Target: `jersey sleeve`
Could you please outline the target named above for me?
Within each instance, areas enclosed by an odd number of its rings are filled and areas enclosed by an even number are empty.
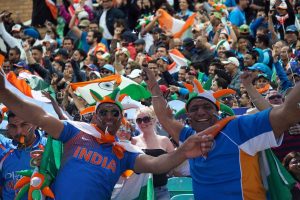
[[[276,139],[271,126],[269,118],[270,113],[271,109],[268,109],[253,115],[248,115],[242,116],[234,120],[227,125],[222,131],[223,134],[239,146],[239,148],[250,155],[254,155],[258,152],[272,147],[276,147],[281,144],[282,138]]]
[[[64,121],[63,124],[64,124],[64,128],[60,135],[59,139],[57,140],[63,141],[61,142],[65,143],[80,132],[80,130],[75,127],[68,122],[69,121]]]
[[[238,12],[235,10],[234,10],[230,13],[229,17],[229,20],[232,24],[236,26],[240,26],[241,22],[240,16]]]
[[[137,153],[126,152],[126,162],[127,160],[125,168],[127,170],[134,170],[135,162],[138,155],[139,155],[141,154]]]
[[[179,142],[183,143],[189,136],[193,135],[195,131],[191,128],[187,126],[185,126],[181,131],[179,137]]]

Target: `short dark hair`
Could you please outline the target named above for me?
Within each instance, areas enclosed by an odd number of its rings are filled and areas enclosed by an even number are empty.
[[[16,46],[9,49],[11,50],[9,51],[13,50],[14,51],[19,55],[21,55],[21,53],[20,49]]]
[[[262,43],[261,42],[265,45],[264,46],[268,47],[269,45],[269,39],[267,35],[261,35],[257,36],[257,38],[258,42]]]
[[[148,62],[149,64],[152,63],[157,65],[157,61],[154,59],[152,60],[151,60]]]
[[[84,60],[87,56],[87,53],[82,49],[76,49],[79,53],[80,55],[84,57]]]
[[[13,117],[17,117],[16,116],[13,112],[9,110],[7,113],[7,120],[9,123],[9,119]]]
[[[214,80],[216,81],[218,86],[221,87],[223,88],[221,89],[226,89],[228,86],[228,81],[221,77],[219,77],[216,79]]]
[[[42,53],[43,53],[43,49],[42,45],[36,45],[38,46],[34,46],[30,49],[33,50],[37,50],[41,52]]]
[[[93,32],[93,38],[96,38],[97,39],[97,43],[100,43],[102,39],[102,33],[101,32],[96,30],[93,30],[89,32]]]
[[[68,36],[67,36],[63,38],[63,44],[65,40],[71,40],[71,43],[74,44],[74,39]]]

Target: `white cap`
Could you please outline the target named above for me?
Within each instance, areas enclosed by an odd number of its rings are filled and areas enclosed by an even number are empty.
[[[135,69],[127,76],[132,79],[139,77],[137,76],[140,76],[141,72],[141,70],[139,69]]]
[[[287,5],[285,1],[281,1],[281,2],[277,8],[286,9],[287,9]]]
[[[239,66],[240,64],[238,59],[234,57],[229,57],[226,61],[222,61],[222,64],[226,64],[224,65],[231,63],[235,65],[235,66]]]
[[[12,31],[20,32],[21,28],[22,28],[20,24],[16,24],[12,27]]]
[[[89,15],[86,11],[82,10],[84,11],[79,12],[78,17],[79,20],[85,19],[89,19]]]

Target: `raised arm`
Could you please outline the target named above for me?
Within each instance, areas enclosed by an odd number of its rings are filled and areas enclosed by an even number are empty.
[[[143,68],[143,74],[144,79],[148,86],[148,88],[152,95],[152,102],[156,116],[157,116],[159,121],[163,127],[177,143],[179,142],[179,138],[180,132],[184,126],[184,125],[177,121],[173,118],[171,109],[168,106],[166,100],[165,100],[157,82],[154,75],[152,71],[147,68]]]
[[[276,137],[280,137],[283,132],[288,130],[290,127],[299,122],[300,122],[300,84],[297,84],[292,90],[287,97],[283,105],[273,108],[270,114],[270,120],[274,133]]]
[[[34,124],[40,127],[53,137],[57,139],[62,131],[64,127],[63,123],[59,120],[50,115],[47,114],[42,108],[20,98],[5,87],[5,79],[3,71],[0,75],[0,102],[1,102],[6,106],[19,117],[30,123]]]
[[[187,159],[191,158],[195,158],[200,156],[205,155],[210,151],[213,143],[213,137],[210,135],[203,134],[203,132],[199,133],[189,137],[178,149],[170,153],[162,155],[158,157],[154,157],[146,155],[141,155],[137,157],[134,168],[134,171],[138,173],[150,173],[159,174],[168,172],[179,165]],[[214,131],[216,127],[209,127],[210,131]]]
[[[253,85],[252,82],[254,79],[256,75],[254,73],[248,72],[244,72],[241,76],[241,81],[246,89],[250,98],[251,98],[252,103],[254,104],[257,109],[261,111],[269,108],[273,106],[259,93]]]
[[[78,10],[76,11],[75,12],[75,13],[72,17],[69,24],[69,27],[76,36],[76,37],[80,39],[82,34],[82,31],[78,28],[79,27],[75,25],[75,22],[77,18],[77,16],[79,12]]]

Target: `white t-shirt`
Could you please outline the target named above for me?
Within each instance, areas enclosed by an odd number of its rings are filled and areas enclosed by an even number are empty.
[[[103,37],[108,40],[114,39],[113,38],[113,37],[110,33],[106,25],[106,19],[107,11],[109,11],[105,9],[102,14],[99,21],[99,25],[102,29],[103,27]]]

